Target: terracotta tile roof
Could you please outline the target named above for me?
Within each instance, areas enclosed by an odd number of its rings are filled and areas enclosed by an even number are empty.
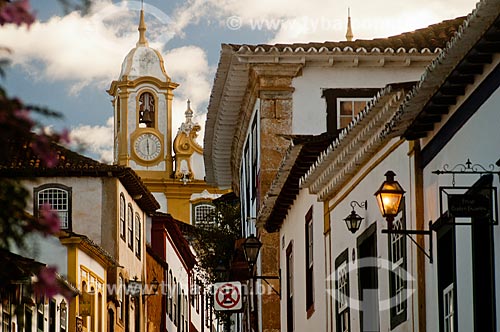
[[[380,90],[377,94],[353,120],[348,126],[341,131],[339,135],[319,156],[300,180],[300,187],[308,187],[310,193],[317,194],[320,201],[327,201],[329,197],[340,189],[345,182],[357,172],[370,156],[380,148],[384,142],[378,136],[385,128],[386,123],[393,115],[404,100],[407,92],[414,86],[415,82],[401,82],[403,83],[390,84]]]
[[[59,237],[61,239],[79,238],[83,243],[91,248],[105,259],[109,265],[115,267],[119,267],[120,265],[116,259],[108,252],[95,242],[85,235],[80,234],[73,232],[67,232],[63,231]]]
[[[369,40],[358,39],[350,42],[346,41],[333,42],[329,41],[325,42],[298,43],[288,44],[280,44],[270,45],[266,44],[250,45],[229,44],[235,52],[250,52],[268,52],[277,51],[281,52],[288,51],[296,52],[301,50],[305,52],[325,50],[332,51],[361,51],[374,52],[372,51],[385,52],[388,50],[398,52],[404,51],[409,52],[413,49],[417,51],[421,51],[427,49],[431,52],[438,51],[446,46],[446,44],[456,32],[465,19],[465,17],[460,17],[443,21],[418,30],[384,38],[380,38]]]
[[[4,286],[9,283],[18,284],[18,283],[38,274],[43,267],[48,266],[45,264],[37,261],[31,258],[28,258],[11,252],[5,249],[0,249],[0,266],[3,266],[0,270],[0,287]],[[56,273],[57,282],[60,286],[65,288],[72,293],[72,297],[80,294],[79,290],[62,276]]]
[[[427,67],[420,80],[408,94],[405,102],[387,125],[387,129],[382,136],[395,136],[400,135],[409,140],[425,137],[445,115],[449,113],[450,106],[455,104],[460,96],[464,95],[467,87],[476,83],[476,76],[482,75],[485,66],[492,63],[494,58],[500,48],[500,2],[496,0],[482,0],[477,5],[475,9],[459,29],[458,33],[451,39],[441,54]]]
[[[162,213],[155,213],[153,216],[153,222],[161,222],[164,226],[171,238],[173,242],[179,253],[180,257],[191,270],[196,264],[196,259],[194,255],[191,250],[189,243],[183,234],[181,230],[181,226],[185,225],[190,226],[186,224],[173,218],[170,214]],[[168,261],[168,256],[166,260]]]
[[[10,157],[0,161],[0,177],[15,177],[19,178],[28,177],[49,177],[53,176],[68,177],[115,177],[119,178],[131,196],[140,196],[141,198],[136,200],[140,207],[147,212],[151,213],[161,207],[152,194],[147,188],[140,178],[131,168],[123,166],[105,164],[84,156],[55,143],[51,144],[52,151],[56,153],[58,162],[56,167],[51,168],[47,168],[41,161],[40,157],[34,153],[27,142],[22,143],[18,142],[8,142],[9,149],[6,154]]]

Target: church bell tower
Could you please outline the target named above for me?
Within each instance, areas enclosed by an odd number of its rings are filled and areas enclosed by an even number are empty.
[[[114,164],[129,166],[135,170],[149,172],[145,177],[158,177],[160,172],[163,176],[172,174],[173,170],[172,143],[172,107],[173,91],[179,84],[172,82],[165,70],[163,59],[160,53],[149,46],[146,37],[146,27],[144,19],[144,11],[140,10],[139,39],[135,47],[125,57],[118,80],[113,81],[108,92],[113,98],[114,116]]]
[[[174,134],[172,126],[172,108],[173,92],[178,86],[166,73],[162,56],[158,51],[150,47],[146,38],[146,27],[143,10],[140,11],[139,39],[135,47],[128,53],[123,61],[119,78],[112,82],[108,92],[113,97],[114,119],[114,164],[131,167],[139,176],[161,205],[161,211],[170,213],[175,219],[194,224],[201,221],[212,201],[223,193],[216,188],[208,186],[204,180],[203,148],[196,143],[197,135],[201,127],[192,121],[193,115],[189,101],[185,115],[186,119]]]

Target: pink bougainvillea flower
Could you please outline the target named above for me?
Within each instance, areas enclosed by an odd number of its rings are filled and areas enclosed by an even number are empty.
[[[30,4],[28,0],[18,0],[13,2],[5,3],[0,4],[0,26],[9,23],[13,23],[19,26],[23,24],[28,24],[28,28],[35,20],[35,18],[31,11]]]
[[[60,220],[57,212],[53,210],[50,204],[45,203],[40,206],[40,210],[39,223],[43,227],[43,231],[45,235],[52,235],[58,233],[60,229]]]
[[[60,294],[65,297],[68,303],[70,303],[73,297],[75,297],[75,293],[73,291],[66,287],[61,286],[60,288],[59,286],[59,294]]]
[[[61,133],[59,138],[60,142],[62,142],[66,144],[69,144],[71,142],[69,130],[65,128]]]
[[[15,110],[13,114],[19,120],[27,124],[31,128],[34,124],[34,123],[30,116],[30,111],[25,109],[18,109],[20,110]]]
[[[37,281],[33,284],[34,291],[37,296],[46,296],[51,298],[60,293],[60,288],[59,283],[57,279],[57,273],[56,275],[57,269],[54,267],[43,267],[39,272],[37,276]]]
[[[57,166],[58,161],[58,157],[56,152],[52,150],[49,141],[49,137],[43,134],[41,135],[36,135],[34,140],[31,146],[32,149],[48,168],[52,168]]]

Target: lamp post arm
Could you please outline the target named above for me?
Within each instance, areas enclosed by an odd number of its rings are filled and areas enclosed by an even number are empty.
[[[382,233],[389,234],[400,234],[405,235],[423,252],[426,257],[428,257],[431,264],[433,263],[433,247],[432,238],[433,240],[432,231],[430,230],[432,223],[433,222],[429,222],[429,230],[412,230],[390,229],[392,228],[382,230]],[[429,235],[429,243],[430,249],[428,253],[425,249],[425,248],[415,241],[411,235]]]
[[[281,280],[280,276],[254,276],[253,279],[258,280],[262,280],[267,284],[270,286],[274,293],[278,295],[281,300]],[[267,279],[272,280],[279,280],[279,290],[276,290],[274,287]]]

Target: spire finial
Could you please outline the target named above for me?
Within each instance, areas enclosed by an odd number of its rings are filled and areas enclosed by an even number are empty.
[[[348,9],[348,16],[347,31],[345,36],[347,41],[352,41],[353,39],[353,34],[351,26],[350,8],[349,6]]]
[[[136,45],[137,46],[148,46],[148,42],[146,38],[146,26],[144,16],[144,10],[142,6],[140,14],[140,20],[138,29],[139,33],[139,40]],[[143,7],[143,3],[142,1],[142,5]]]
[[[191,102],[188,98],[187,103],[187,110],[185,112],[186,119],[186,123],[190,123],[193,116],[193,112],[190,106]]]

